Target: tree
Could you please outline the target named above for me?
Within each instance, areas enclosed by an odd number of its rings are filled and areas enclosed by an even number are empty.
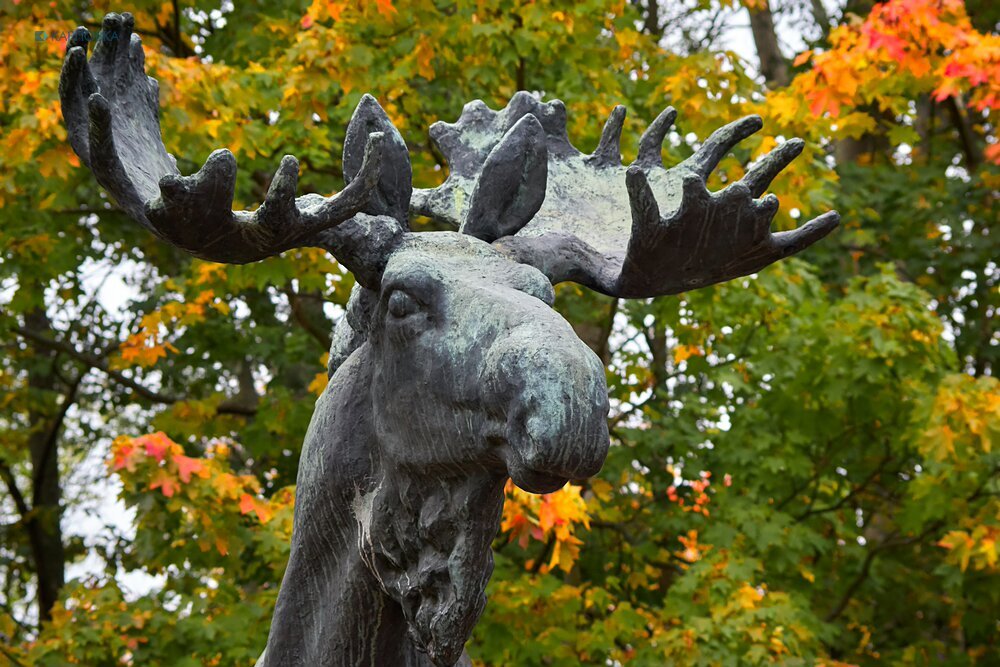
[[[557,306],[608,364],[613,403],[611,453],[601,476],[542,498],[510,489],[487,612],[469,649],[481,664],[705,664],[995,662],[1000,416],[997,358],[996,98],[998,38],[991,6],[921,0],[850,4],[843,16],[825,17],[823,3],[745,3],[762,62],[746,63],[717,47],[725,13],[704,2],[677,7],[653,2],[316,2],[308,3],[131,3],[152,75],[160,81],[164,140],[187,173],[213,149],[227,145],[239,158],[238,202],[259,203],[279,155],[297,153],[305,189],[325,193],[338,186],[344,127],[361,93],[375,93],[409,143],[418,186],[440,183],[442,166],[426,135],[430,122],[456,119],[464,102],[480,97],[496,109],[519,88],[565,100],[576,145],[595,146],[603,120],[617,102],[629,107],[622,152],[630,159],[642,127],[670,102],[680,113],[665,159],[684,159],[710,130],[744,113],[761,112],[766,127],[722,163],[716,187],[789,136],[803,136],[807,149],[772,187],[783,196],[778,227],[832,205],[844,214],[843,230],[804,256],[744,281],[650,302],[618,303],[568,286],[557,289]],[[63,34],[80,22],[97,34],[108,3],[15,4],[1,10],[7,30],[2,52],[0,283],[0,433],[2,655],[16,664],[251,664],[262,647],[287,551],[298,451],[316,393],[325,385],[324,353],[353,280],[321,252],[301,251],[240,268],[188,259],[135,228],[112,207],[67,147],[57,103]],[[111,483],[135,514],[131,531],[84,540],[66,519]],[[817,27],[811,50],[785,60],[773,25],[800,15]],[[148,592],[128,591],[122,575],[142,569],[160,577]],[[89,554],[105,574],[67,580],[67,568]],[[108,303],[112,282],[129,297],[119,308]]]

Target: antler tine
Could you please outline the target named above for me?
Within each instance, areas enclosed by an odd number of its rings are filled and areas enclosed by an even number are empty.
[[[677,111],[670,105],[660,113],[641,136],[639,144],[638,156],[634,164],[648,168],[662,166],[662,145],[667,133],[676,120]]]
[[[771,246],[775,249],[768,264],[779,258],[787,257],[797,253],[815,243],[823,238],[839,225],[840,217],[839,212],[829,211],[805,223],[796,229],[777,233],[772,235]]]
[[[773,179],[798,156],[802,153],[805,145],[803,140],[794,138],[787,141],[760,160],[742,179],[750,188],[753,196],[758,198],[767,188]]]
[[[610,114],[603,129],[598,146],[589,157],[589,161],[596,166],[621,165],[621,159],[620,140],[627,111],[623,105],[616,105]]]
[[[677,166],[688,169],[698,175],[703,179],[707,179],[722,160],[738,143],[763,128],[763,121],[759,115],[750,115],[726,125],[714,131],[699,149],[690,157]]]
[[[89,128],[87,104],[90,96],[97,92],[97,83],[87,64],[87,47],[90,37],[86,28],[78,27],[71,35],[67,43],[67,53],[59,87],[62,109],[69,142],[75,152],[86,166],[90,167]]]
[[[412,170],[407,147],[402,137],[375,98],[369,94],[364,94],[358,104],[347,127],[343,153],[343,166],[345,181],[349,186],[360,176],[370,175],[365,164],[368,149],[367,138],[375,133],[384,135],[381,145],[381,171],[376,175],[378,183],[363,211],[372,215],[388,215],[397,220],[403,227],[408,228],[408,213],[412,190]]]

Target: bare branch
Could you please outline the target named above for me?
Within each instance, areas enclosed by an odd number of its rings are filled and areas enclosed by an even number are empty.
[[[28,340],[44,348],[64,353],[91,368],[102,372],[117,383],[127,388],[140,397],[153,403],[164,404],[171,404],[186,400],[187,398],[159,392],[152,390],[133,379],[116,370],[110,368],[106,358],[101,357],[79,350],[71,344],[44,336],[20,326],[11,329],[16,333]],[[220,404],[215,411],[219,414],[227,414],[249,416],[256,414],[256,408],[226,401]]]

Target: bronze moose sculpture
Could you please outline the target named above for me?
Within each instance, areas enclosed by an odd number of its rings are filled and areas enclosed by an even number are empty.
[[[455,124],[436,123],[429,132],[451,169],[439,188],[413,191],[407,145],[373,97],[363,96],[347,128],[343,161],[346,186],[337,196],[296,195],[298,165],[294,156],[283,157],[263,203],[255,211],[232,211],[237,164],[229,150],[214,151],[197,174],[182,176],[160,140],[157,82],[145,75],[142,45],[128,14],[105,16],[103,29],[120,37],[98,42],[88,63],[86,29],[80,28],[70,39],[59,90],[71,146],[127,215],[158,237],[198,257],[221,263],[247,263],[299,247],[323,247],[356,276],[358,284],[334,333],[328,388],[319,399],[301,454],[291,553],[264,654],[257,664],[269,667],[357,665],[400,666],[469,664],[463,648],[483,610],[507,477],[526,491],[545,493],[600,471],[609,445],[607,392],[602,364],[552,308],[554,283],[571,280],[617,298],[643,298],[676,293],[750,274],[815,242],[837,227],[838,214],[830,212],[790,232],[770,233],[778,199],[764,193],[774,176],[803,150],[799,140],[787,141],[721,192],[708,192],[705,180],[731,148],[762,126],[759,116],[746,117],[714,132],[689,159],[667,170],[661,164],[661,145],[676,115],[669,107],[642,134],[637,160],[623,167],[618,144],[626,110],[614,109],[594,153],[583,155],[567,139],[565,106],[518,92],[500,112],[470,102]],[[454,232],[412,232],[408,224],[412,212],[457,226]]]

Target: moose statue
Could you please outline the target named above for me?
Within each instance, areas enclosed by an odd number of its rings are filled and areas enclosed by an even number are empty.
[[[130,13],[106,15],[102,30],[119,38],[100,40],[87,60],[88,32],[80,27],[69,40],[59,89],[68,138],[77,155],[128,216],[164,241],[210,262],[251,263],[300,246],[324,248],[355,276],[357,285],[334,332],[327,388],[318,401],[301,453],[291,552],[260,667],[469,665],[464,646],[486,605],[485,588],[493,567],[491,544],[498,531],[506,479],[528,492],[545,493],[600,471],[609,446],[607,389],[603,364],[553,308],[553,284],[572,281],[617,298],[644,298],[673,294],[751,274],[820,240],[839,224],[836,212],[827,213],[789,232],[770,233],[779,200],[764,190],[804,146],[800,140],[787,141],[718,193],[706,189],[706,178],[736,144],[763,126],[753,115],[716,130],[688,159],[668,169],[661,164],[662,143],[677,114],[668,107],[643,132],[635,162],[622,165],[619,144],[626,109],[614,108],[595,151],[584,155],[568,142],[565,105],[519,91],[500,112],[478,101],[467,104],[456,122],[431,125],[430,136],[448,162],[449,174],[437,189],[413,190],[408,149],[375,98],[363,96],[346,130],[342,168],[347,186],[335,196],[296,195],[298,164],[292,155],[282,158],[262,204],[254,211],[232,211],[237,165],[229,150],[215,150],[197,173],[183,177],[160,139],[157,81],[145,75],[143,48]],[[458,231],[413,232],[408,221],[415,213],[451,225]]]

